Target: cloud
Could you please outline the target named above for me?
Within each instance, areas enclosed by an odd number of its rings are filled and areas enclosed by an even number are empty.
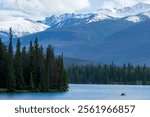
[[[75,12],[75,11],[84,9],[90,7],[90,4],[88,0],[0,0],[0,11],[8,10],[12,12],[11,13],[14,11],[21,12],[24,14],[28,14],[29,16],[29,13],[32,17],[35,16],[40,16],[48,14],[58,13],[71,12]]]
[[[41,3],[45,6],[46,10],[53,13],[54,11],[54,13],[58,12],[56,13],[61,12],[59,13],[66,12],[74,12],[78,10],[84,9],[90,7],[90,5],[89,0],[56,0],[49,2],[49,0],[38,0],[42,2]]]
[[[12,16],[16,15],[14,16],[22,16],[30,18],[30,16],[32,20],[33,19],[39,16],[41,16],[41,13],[45,12],[44,11],[44,7],[40,2],[39,0],[0,0],[0,14],[2,14],[4,15],[0,17],[11,16],[12,14]]]
[[[149,3],[150,5],[150,0],[107,0],[109,1],[104,1],[102,6],[99,7],[108,8],[118,8],[122,7],[131,6],[139,2]]]
[[[134,5],[135,4],[138,2],[141,2],[150,3],[150,0],[0,0],[0,17],[3,17],[3,15],[7,15],[14,14],[12,15],[23,16],[32,19],[36,19],[43,18],[51,14],[72,13],[73,12],[89,12],[98,10],[100,8],[117,8]]]
[[[0,3],[0,9],[3,10],[17,10],[18,11],[19,10],[26,13],[32,13],[36,11],[39,12],[37,11],[42,11],[44,7],[42,5],[38,0],[1,0]]]

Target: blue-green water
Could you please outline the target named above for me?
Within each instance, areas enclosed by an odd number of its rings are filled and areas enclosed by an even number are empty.
[[[150,100],[150,86],[132,85],[80,85],[73,84],[69,85],[70,88],[68,92],[60,92],[42,93],[21,93],[5,94],[1,93],[0,95],[0,99],[3,100]],[[127,95],[125,96],[121,96],[121,93],[125,93]]]

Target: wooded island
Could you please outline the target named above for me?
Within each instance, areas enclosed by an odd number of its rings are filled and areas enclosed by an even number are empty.
[[[67,91],[68,89],[68,83],[66,70],[65,70],[63,62],[63,54],[60,56],[55,56],[53,47],[50,44],[47,48],[45,53],[43,50],[42,44],[40,47],[39,45],[37,37],[34,42],[30,41],[29,50],[28,48],[27,50],[25,46],[21,48],[21,46],[20,39],[18,39],[15,53],[13,50],[12,39],[13,41],[12,31],[10,28],[10,41],[8,47],[4,45],[1,39],[0,40],[0,92],[41,92],[62,91]]]

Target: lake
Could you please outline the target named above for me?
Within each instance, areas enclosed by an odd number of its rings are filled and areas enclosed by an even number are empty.
[[[17,93],[7,94],[1,93],[0,96],[0,100],[150,100],[150,86],[134,85],[92,85],[74,84],[70,84],[69,87],[70,87],[68,92],[59,92],[41,93]],[[125,96],[121,96],[121,93],[125,93],[126,94]]]

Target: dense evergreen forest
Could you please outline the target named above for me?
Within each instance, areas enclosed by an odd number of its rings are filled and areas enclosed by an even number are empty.
[[[40,47],[37,37],[34,42],[30,41],[29,48],[21,47],[20,39],[18,39],[15,52],[14,53],[12,42],[13,44],[13,40],[12,31],[10,28],[10,41],[8,46],[4,45],[4,44],[0,38],[0,92],[39,92],[62,91],[68,91],[68,83],[83,84],[132,84],[134,85],[139,84],[146,85],[150,85],[150,68],[145,65],[141,66],[134,66],[130,64],[119,66],[114,65],[113,63],[109,65],[102,64],[96,65],[72,65],[66,69],[65,69],[63,61],[63,54],[56,57],[54,53],[54,49],[50,44],[44,52],[42,45]],[[69,77],[69,82],[68,80]]]
[[[100,64],[101,65],[91,65],[79,66],[73,65],[70,67],[69,67],[67,71],[68,73],[69,82],[71,83],[80,84],[124,84],[141,85],[149,85],[150,83],[150,68],[145,65],[141,66],[134,66],[130,64],[121,66],[117,66],[113,64],[108,65],[104,65]]]
[[[54,50],[52,46],[50,44],[47,48],[45,53],[43,50],[43,47],[38,45],[38,39],[36,38],[34,44],[31,40],[30,43],[29,49],[25,49],[27,48],[25,46],[21,48],[21,44],[19,38],[16,46],[16,50],[14,53],[13,48],[12,42],[13,40],[12,31],[10,28],[10,41],[8,47],[4,45],[0,38],[0,92],[28,92],[30,91],[35,92],[39,92],[60,91],[66,91],[68,88],[68,83],[66,70],[65,70],[63,62],[63,54],[60,56],[56,57],[54,54]]]

